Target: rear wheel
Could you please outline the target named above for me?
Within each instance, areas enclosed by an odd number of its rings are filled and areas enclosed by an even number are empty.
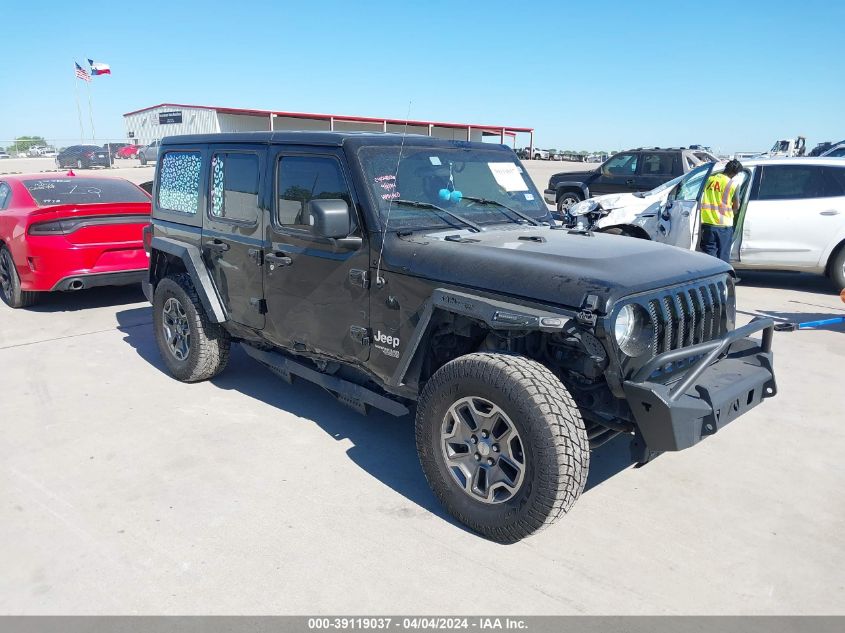
[[[839,251],[834,259],[833,259],[830,270],[830,277],[835,285],[840,291],[845,288],[845,245],[839,249]]]
[[[8,247],[4,246],[0,248],[0,297],[9,307],[16,308],[20,308],[29,306],[36,302],[38,296],[38,292],[26,291],[21,289],[20,279],[11,254]]]
[[[524,357],[501,354],[477,353],[458,358],[441,367],[428,382],[418,404],[416,418],[416,444],[425,476],[436,495],[450,513],[467,526],[494,541],[513,543],[549,525],[570,509],[583,491],[589,467],[589,443],[580,413],[571,396],[557,377],[540,363]]]
[[[209,321],[189,275],[184,272],[163,279],[156,287],[153,299],[153,310],[155,337],[161,355],[171,374],[182,382],[196,382],[206,380],[220,373],[227,365],[230,348],[230,336],[220,325]]]

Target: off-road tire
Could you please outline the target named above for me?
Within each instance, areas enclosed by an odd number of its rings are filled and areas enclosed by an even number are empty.
[[[12,308],[24,308],[33,305],[39,297],[39,292],[27,291],[21,289],[21,282],[10,251],[5,245],[0,248],[0,274],[8,274],[8,283],[4,284],[0,283],[0,296],[5,304]]]
[[[845,246],[842,246],[836,256],[832,261],[829,273],[830,279],[839,291],[845,289]]]
[[[220,373],[225,367],[229,358],[231,339],[229,333],[218,324],[210,322],[206,314],[190,277],[187,273],[179,273],[164,278],[156,286],[153,299],[154,332],[159,351],[171,374],[182,382],[197,382],[209,379]],[[163,310],[168,298],[176,298],[184,309],[190,333],[190,342],[188,354],[184,360],[179,360],[171,351],[165,338],[163,324],[164,319]]]
[[[561,193],[557,201],[557,210],[562,213],[575,204],[582,201],[583,197],[576,192],[571,191],[567,191]]]
[[[521,356],[490,353],[473,353],[451,361],[439,369],[426,384],[418,404],[415,425],[417,450],[425,476],[438,499],[453,516],[473,530],[494,541],[502,543],[514,543],[548,526],[569,510],[580,496],[586,483],[590,460],[589,443],[582,418],[573,398],[557,377],[542,364]],[[512,497],[500,503],[492,504],[474,499],[456,482],[447,466],[441,445],[442,422],[452,404],[466,397],[483,398],[493,403],[506,413],[517,429],[522,440],[525,463],[524,480]]]

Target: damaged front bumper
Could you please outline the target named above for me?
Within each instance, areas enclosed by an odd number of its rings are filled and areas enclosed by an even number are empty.
[[[623,387],[646,449],[651,452],[676,451],[690,447],[718,430],[777,392],[771,350],[774,322],[769,318],[757,318],[749,324],[728,333],[716,340],[660,354],[635,373],[630,380],[624,382]],[[656,372],[667,365],[678,363],[699,357],[679,380],[668,384],[653,381]],[[762,330],[762,340],[758,342],[748,336]]]

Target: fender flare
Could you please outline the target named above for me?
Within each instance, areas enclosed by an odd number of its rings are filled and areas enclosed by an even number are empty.
[[[562,332],[576,317],[575,311],[564,313],[553,312],[487,298],[458,291],[441,288],[436,288],[425,303],[412,337],[394,372],[386,383],[391,387],[398,388],[402,386],[414,361],[421,357],[421,350],[427,349],[422,343],[430,330],[433,316],[439,311],[470,317],[481,321],[492,330],[503,331],[518,331],[533,330],[547,332]]]
[[[556,183],[555,184],[556,196],[559,198],[562,189],[576,189],[582,193],[584,201],[590,197],[589,187],[582,182],[576,181],[561,181]]]
[[[202,259],[201,253],[198,247],[163,237],[153,237],[151,244],[151,260],[157,250],[181,260],[192,281],[208,317],[213,323],[222,323],[227,321],[227,316],[207,269]],[[149,281],[153,284],[156,280],[152,279],[152,267],[150,273],[151,277]]]

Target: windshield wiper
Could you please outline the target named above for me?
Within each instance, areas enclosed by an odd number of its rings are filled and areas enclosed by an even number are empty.
[[[534,226],[540,226],[539,222],[530,216],[524,213],[495,200],[478,197],[463,195],[461,199],[469,200],[477,203],[494,205],[505,209],[527,221]]]
[[[475,232],[481,232],[481,227],[475,223],[447,209],[431,203],[421,201],[401,199],[395,199],[391,201],[396,204],[405,204],[403,205],[424,209],[429,209],[441,212],[457,220]]]

